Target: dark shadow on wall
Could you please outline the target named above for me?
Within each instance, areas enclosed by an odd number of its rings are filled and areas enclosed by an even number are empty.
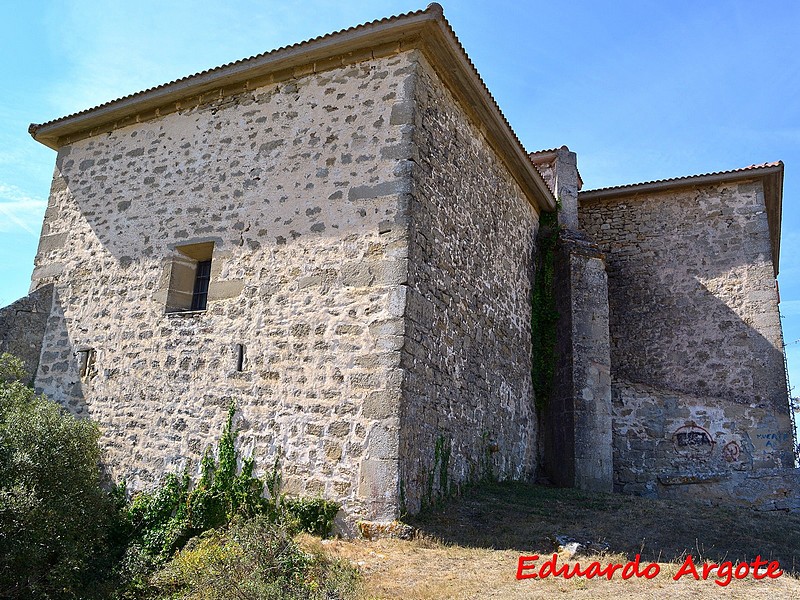
[[[785,368],[774,284],[769,230],[762,191],[757,182],[745,181],[738,183],[582,202],[581,207],[581,227],[597,240],[606,257],[609,291],[612,376],[662,390],[684,393],[772,409],[781,418],[786,429],[790,430]]]
[[[0,308],[0,353],[8,352],[23,360],[28,377],[24,382],[28,384],[32,383],[39,365],[43,337],[53,301],[53,285],[49,284],[41,287],[22,298],[5,307]]]
[[[775,434],[779,462],[753,466],[793,466],[792,429],[783,352],[695,277],[682,279],[682,292],[677,293],[665,286],[657,276],[628,271],[609,256],[609,300],[612,376],[617,381],[627,381],[652,388],[656,397],[680,397],[688,395],[709,399],[709,404],[730,405],[732,415],[745,406],[763,410],[763,428],[745,433],[749,425],[735,423],[729,428],[752,438],[754,443],[768,431]],[[678,406],[670,411],[686,410],[687,416],[685,425],[690,427],[693,421],[688,415],[688,408],[678,400]],[[754,315],[754,319],[779,319],[765,311]],[[664,439],[671,445],[671,432],[667,432]],[[757,292],[768,295],[771,290]],[[774,325],[768,322],[767,331]]]
[[[788,401],[783,355],[780,347],[780,320],[777,312],[768,223],[760,185],[751,181],[737,183],[657,193],[647,196],[625,196],[602,200],[589,200],[581,203],[581,227],[597,241],[606,256],[609,290],[612,376],[659,388],[746,403],[766,404],[785,412]]]
[[[581,226],[598,241],[606,256],[609,290],[611,354],[614,400],[614,450],[615,488],[627,493],[716,498],[719,494],[747,497],[741,489],[737,490],[734,475],[765,468],[794,466],[792,426],[773,269],[768,224],[759,183],[746,182],[584,202],[581,206]]]
[[[97,348],[76,345],[71,338],[59,292],[56,288],[52,293],[52,305],[43,333],[41,354],[35,380],[36,390],[64,406],[74,416],[86,418],[90,416],[84,393],[84,387],[97,373]]]
[[[612,371],[615,376],[669,390],[723,398],[737,402],[765,404],[784,410],[788,404],[783,352],[696,279],[683,282],[685,289],[677,293],[664,285],[614,265],[613,258],[609,258],[609,300],[612,364]],[[765,314],[756,314],[753,318],[764,318]]]

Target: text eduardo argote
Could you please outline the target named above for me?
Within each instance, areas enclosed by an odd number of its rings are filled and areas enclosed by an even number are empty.
[[[558,564],[558,554],[554,553],[549,559],[539,563],[540,555],[523,555],[519,557],[516,576],[517,580],[528,579],[544,579],[548,577],[560,577],[564,579],[570,579],[574,577],[589,579],[604,578],[611,581],[618,574],[621,579],[626,580],[634,578],[654,579],[661,571],[658,563],[641,564],[640,554],[636,555],[634,560],[623,564],[611,563],[604,565],[596,561],[589,563],[584,569],[579,562],[572,564]],[[719,564],[708,562],[695,564],[692,555],[687,555],[679,570],[671,579],[677,581],[684,577],[692,577],[697,580],[706,580],[713,579],[714,583],[722,587],[726,586],[734,579],[744,579],[751,576],[754,580],[775,579],[783,574],[778,561],[767,561],[758,556],[752,561],[734,564],[728,560]]]

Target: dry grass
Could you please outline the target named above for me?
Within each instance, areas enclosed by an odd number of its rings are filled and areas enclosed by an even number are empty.
[[[714,508],[701,505],[563,490],[518,484],[497,484],[475,489],[464,497],[412,520],[423,533],[419,539],[409,542],[396,540],[364,541],[333,541],[321,543],[327,552],[357,564],[365,577],[366,597],[412,600],[452,598],[592,598],[621,600],[627,598],[800,598],[800,515],[783,513],[758,513],[744,509]],[[609,580],[577,578],[556,578],[515,580],[519,554],[538,554],[548,559],[555,550],[551,537],[556,534],[608,544],[609,551],[601,555],[574,558],[585,566],[595,559],[602,565],[625,562],[640,553],[643,563],[658,562],[662,572],[654,579]],[[702,582],[687,576],[676,582],[672,578],[686,554],[693,554],[695,562],[750,561],[760,554],[764,559],[778,560],[785,572],[779,579],[756,581],[751,576],[722,588],[714,583],[714,577]]]

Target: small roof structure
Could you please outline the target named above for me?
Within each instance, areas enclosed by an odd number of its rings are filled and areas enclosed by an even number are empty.
[[[750,180],[758,180],[762,182],[770,234],[774,272],[776,277],[779,269],[780,235],[781,228],[784,167],[783,161],[752,165],[738,169],[674,178],[588,190],[579,193],[579,203],[583,203],[619,197],[649,195],[659,192],[688,188]]]
[[[548,170],[554,168],[558,151],[561,150],[569,151],[569,147],[565,145],[559,148],[546,149],[535,151],[529,153],[529,158],[541,173],[545,170]],[[579,171],[577,172],[578,185],[578,190],[582,189],[583,185],[583,181]],[[543,174],[543,175],[547,182],[547,177]],[[548,182],[552,188],[552,182]]]

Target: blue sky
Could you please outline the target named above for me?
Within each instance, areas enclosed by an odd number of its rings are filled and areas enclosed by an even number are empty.
[[[786,163],[780,285],[785,334],[792,382],[800,383],[800,304],[800,35],[800,2],[713,0],[704,2],[639,0],[610,2],[443,2],[445,14],[524,145],[531,150],[567,145],[579,155],[579,166],[587,189],[605,186],[729,169],[781,159]],[[210,67],[377,18],[425,7],[421,1],[320,2],[140,0],[136,2],[35,0],[6,7],[0,26],[0,80],[4,92],[0,98],[0,306],[26,294],[56,153],[34,142],[26,132],[29,122],[42,122]]]

